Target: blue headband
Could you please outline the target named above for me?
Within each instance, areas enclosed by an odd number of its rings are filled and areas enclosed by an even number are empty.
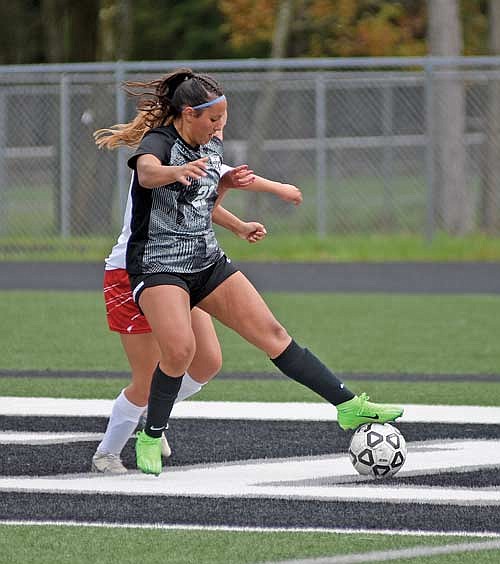
[[[226,99],[225,96],[226,95],[222,95],[209,101],[192,107],[195,110],[204,109],[213,105]]]

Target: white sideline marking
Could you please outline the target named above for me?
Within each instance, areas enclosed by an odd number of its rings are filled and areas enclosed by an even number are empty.
[[[333,455],[284,459],[272,459],[170,468],[157,477],[136,471],[121,475],[106,475],[86,474],[57,476],[10,476],[0,477],[0,491],[13,491],[150,495],[155,496],[232,497],[360,501],[395,503],[448,504],[486,506],[500,505],[500,488],[458,488],[403,485],[396,480],[377,482],[360,479],[353,470],[348,455]],[[462,471],[480,467],[500,467],[500,440],[451,440],[429,443],[415,443],[416,456],[409,455],[406,463],[398,476],[428,474],[443,471]]]
[[[101,440],[104,433],[72,432],[26,432],[0,431],[0,444],[29,444],[33,445],[42,444],[50,444]]]
[[[496,538],[500,538],[500,533],[488,532],[454,531],[410,530],[376,529],[354,529],[306,527],[302,528],[296,527],[289,528],[281,527],[253,527],[210,525],[167,524],[159,523],[126,523],[104,522],[84,522],[60,520],[54,521],[0,520],[0,526],[64,526],[85,527],[118,528],[165,530],[210,531],[236,532],[291,533],[323,533],[356,535],[365,534],[399,536],[447,537]]]
[[[336,411],[329,403],[232,402],[210,401],[186,401],[175,404],[171,417],[181,419],[223,419],[311,421],[336,421]],[[114,400],[93,400],[50,398],[0,397],[0,415],[17,416],[62,416],[109,417]],[[414,423],[419,422],[459,423],[500,424],[500,407],[419,405],[404,405],[405,413],[398,421]]]
[[[450,544],[432,547],[413,547],[402,549],[397,549],[382,551],[375,551],[355,554],[339,555],[329,557],[325,557],[306,559],[297,559],[282,561],[265,561],[269,564],[363,564],[373,562],[377,562],[417,558],[446,554],[444,555],[468,552],[475,552],[485,550],[495,550],[500,549],[500,541],[493,540],[471,543],[464,543]]]

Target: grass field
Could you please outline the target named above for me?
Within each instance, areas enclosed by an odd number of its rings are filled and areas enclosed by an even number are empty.
[[[308,346],[333,368],[346,373],[498,374],[500,370],[500,349],[498,345],[500,296],[482,295],[413,295],[287,294],[272,293],[265,296],[272,309],[298,341]],[[0,530],[0,561],[14,563],[59,564],[156,562],[178,564],[254,563],[266,561],[352,554],[417,546],[423,547],[481,540],[472,535],[464,537],[280,532],[242,532],[58,526],[23,526],[1,525]],[[116,335],[107,331],[101,294],[97,292],[10,292],[0,292],[0,306],[4,319],[0,332],[0,340],[3,344],[0,370],[126,371],[127,367]],[[500,382],[400,382],[347,380],[354,389],[366,391],[373,397],[395,402],[498,406],[500,402]],[[90,398],[113,398],[127,381],[114,378],[2,378],[0,382],[0,396],[40,396]],[[221,380],[210,383],[193,399],[239,401],[318,401],[307,389],[285,380]],[[225,328],[217,326],[225,357],[223,372],[270,372],[274,367],[267,359]],[[500,550],[397,559],[398,564],[493,564],[500,561]]]
[[[424,545],[428,547],[459,543],[465,540],[456,537],[436,536],[426,537],[423,543],[420,537],[365,534],[361,535],[326,533],[295,532],[291,533],[279,532],[265,533],[209,531],[162,531],[130,529],[105,529],[92,527],[42,526],[28,527],[0,526],[0,550],[6,562],[48,564],[106,564],[113,562],[124,564],[136,564],[139,560],[151,564],[246,564],[295,558],[310,558],[343,554],[353,554],[379,550],[393,550]],[[425,559],[425,564],[478,564],[495,564],[499,553],[486,551],[469,554],[450,555]],[[466,540],[480,542],[485,539],[471,537]],[[41,556],[33,561],[34,551]],[[407,560],[397,560],[402,564]],[[407,562],[416,562],[413,558]]]
[[[351,381],[347,377],[344,382],[353,390],[366,392],[374,399],[395,403],[419,404],[470,405],[499,406],[500,383],[478,382],[473,386],[468,382],[411,382],[360,380]],[[127,384],[129,380],[118,378],[22,378],[0,378],[0,396],[33,397],[46,397],[88,399],[114,399]],[[267,402],[322,402],[321,398],[307,389],[291,381],[272,381],[260,380],[254,381],[216,378],[206,386],[193,398],[197,401],[244,401]]]
[[[498,344],[500,321],[494,313],[500,302],[499,296],[477,295],[434,295],[430,296],[370,294],[299,294],[274,293],[264,295],[272,310],[298,342],[310,347],[329,365],[339,372],[440,373],[496,373],[500,365],[500,348]],[[128,370],[117,335],[109,332],[106,325],[102,295],[98,292],[9,292],[0,292],[0,307],[7,322],[0,327],[0,339],[4,346],[0,367],[8,369]],[[218,331],[223,348],[225,372],[269,371],[274,368],[266,357],[232,332],[218,325]]]
[[[461,237],[454,237],[441,233],[436,233],[430,242],[422,235],[411,233],[367,234],[349,235],[338,233],[330,234],[320,237],[314,232],[309,231],[299,234],[292,232],[274,232],[272,227],[268,226],[268,236],[264,243],[251,245],[229,234],[219,230],[218,235],[219,240],[226,253],[235,260],[316,262],[325,261],[483,261],[500,261],[500,237],[490,237],[479,233]],[[114,237],[77,237],[63,238],[53,235],[41,235],[37,237],[0,237],[0,261],[102,261],[114,243]]]

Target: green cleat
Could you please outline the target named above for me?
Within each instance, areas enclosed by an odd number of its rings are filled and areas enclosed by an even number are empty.
[[[362,393],[360,396],[356,396],[350,400],[337,405],[337,419],[338,423],[343,430],[354,429],[358,428],[360,425],[370,423],[378,423],[382,424],[394,420],[403,414],[403,408],[398,406],[384,404],[380,404],[369,402],[369,398],[366,393]]]
[[[156,438],[148,436],[144,431],[139,431],[136,436],[136,442],[135,446],[137,467],[143,472],[147,474],[153,474],[158,476],[162,471],[162,455],[161,438]]]

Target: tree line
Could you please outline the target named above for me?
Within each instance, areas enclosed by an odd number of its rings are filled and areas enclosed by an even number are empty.
[[[0,3],[0,64],[56,63],[125,60],[166,60],[265,57],[271,56],[277,25],[284,8],[290,12],[282,52],[285,57],[403,56],[424,55],[429,52],[428,35],[429,3],[420,0],[97,0],[12,0]],[[457,0],[463,33],[463,55],[483,55],[489,53],[488,17],[495,0]],[[442,0],[435,0],[432,4],[440,4]]]

